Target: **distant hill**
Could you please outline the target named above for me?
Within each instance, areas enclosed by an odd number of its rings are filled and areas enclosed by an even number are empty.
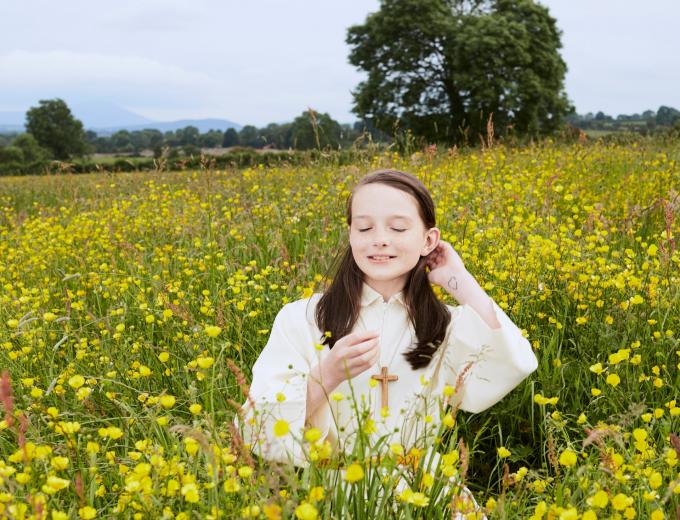
[[[126,130],[130,131],[148,129],[156,129],[163,132],[168,131],[173,131],[190,126],[197,127],[200,133],[204,133],[210,130],[216,130],[225,131],[230,128],[235,128],[238,132],[242,127],[238,124],[228,120],[210,118],[206,119],[190,119],[167,122],[151,122],[133,125],[128,125],[94,128],[87,128],[94,131],[99,135],[104,136],[111,135],[117,131],[122,130]]]
[[[148,129],[156,129],[163,132],[180,129],[190,125],[198,128],[202,134],[210,130],[224,131],[230,128],[241,129],[241,125],[228,120],[220,119],[206,119],[167,121],[154,121],[132,111],[105,100],[97,99],[82,99],[72,103],[67,102],[74,116],[83,122],[85,129],[94,131],[100,136],[109,136],[119,130],[126,130],[130,131]],[[0,133],[24,132],[25,112],[13,110],[15,111],[0,111]]]
[[[105,100],[95,99],[82,99],[68,104],[75,117],[82,121],[85,128],[88,129],[114,127],[120,127],[132,125],[141,125],[154,122],[153,121],[137,113]]]

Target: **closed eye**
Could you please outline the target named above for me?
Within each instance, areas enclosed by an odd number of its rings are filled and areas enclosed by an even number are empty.
[[[403,232],[407,230],[405,229],[401,229],[392,228],[394,231],[399,232]],[[357,231],[361,232],[364,232],[369,230],[372,228],[366,228],[364,229],[360,229]]]

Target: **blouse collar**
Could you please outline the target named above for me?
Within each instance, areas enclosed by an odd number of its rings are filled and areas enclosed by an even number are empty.
[[[361,300],[361,306],[368,306],[372,304],[376,301],[385,302],[381,294],[372,288],[365,282],[363,282]],[[400,291],[391,297],[387,303],[389,304],[394,302],[398,302],[405,306],[404,295],[403,291]]]

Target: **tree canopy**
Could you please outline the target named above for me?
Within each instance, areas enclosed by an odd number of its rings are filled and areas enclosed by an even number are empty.
[[[354,92],[354,112],[380,129],[391,134],[398,128],[407,129],[431,142],[456,142],[485,132],[488,119],[492,117],[496,134],[502,134],[511,128],[518,134],[538,135],[550,133],[560,127],[562,118],[572,110],[564,89],[565,64],[558,51],[561,46],[560,33],[547,9],[532,0],[382,0],[378,11],[369,15],[363,24],[348,28],[347,41],[350,47],[349,62],[369,74],[367,79],[359,84]]]
[[[309,110],[296,117],[291,126],[290,132],[291,136],[290,139],[292,147],[298,149],[312,149],[317,148],[322,149],[333,148],[337,148],[340,144],[342,137],[343,130],[340,124],[336,121],[332,119],[328,113],[320,113],[310,108]]]
[[[82,122],[74,117],[66,103],[60,98],[49,100],[39,100],[39,106],[30,108],[26,114],[26,130],[33,136],[40,146],[50,151],[54,159],[65,160],[73,156],[83,155],[87,149]]]

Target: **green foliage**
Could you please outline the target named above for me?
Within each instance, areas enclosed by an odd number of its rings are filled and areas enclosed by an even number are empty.
[[[336,148],[340,145],[342,133],[342,128],[338,122],[332,119],[328,113],[321,114],[311,109],[309,109],[293,121],[290,130],[290,143],[294,149],[317,149]]]
[[[349,62],[369,74],[354,92],[354,113],[373,122],[377,128],[391,134],[402,129],[410,129],[414,135],[430,142],[455,142],[466,141],[486,132],[487,123],[492,116],[496,134],[503,135],[511,129],[517,133],[533,136],[552,133],[560,127],[562,118],[571,110],[563,86],[566,66],[558,51],[561,46],[560,33],[547,9],[531,0],[498,0],[480,1],[458,0],[383,0],[378,11],[368,16],[364,24],[349,27],[347,41],[351,48]]]
[[[10,146],[0,147],[0,175],[17,175],[35,173],[41,171],[47,167],[49,163],[49,152],[40,146],[31,134],[21,134],[12,141]]]
[[[26,114],[26,130],[34,136],[36,140],[41,146],[50,151],[54,158],[60,160],[66,160],[73,156],[82,156],[86,151],[85,135],[82,122],[75,118],[64,101],[58,98],[51,100],[40,100],[38,107],[32,107]]]
[[[599,110],[594,116],[592,113],[582,114],[573,113],[567,116],[567,121],[572,125],[587,131],[588,135],[592,137],[598,137],[613,134],[628,134],[632,133],[646,135],[673,136],[673,125],[680,122],[680,111],[672,107],[661,105],[657,111],[647,110],[642,113],[626,114],[619,114],[615,118]]]
[[[256,127],[252,125],[245,125],[241,130],[239,134],[239,141],[242,146],[247,146],[255,148],[261,148],[264,144]]]
[[[23,154],[21,149],[15,146],[7,146],[5,147],[0,147],[0,175],[11,175],[19,173],[23,167]]]
[[[676,121],[680,121],[680,111],[674,108],[666,106],[661,106],[657,112],[655,121],[657,125],[666,126],[673,126]]]
[[[99,136],[93,131],[85,131],[85,140],[94,152],[104,154],[126,154],[127,157],[144,155],[144,151],[152,151],[155,158],[177,159],[180,154],[199,156],[202,149],[241,146],[253,149],[273,148],[279,150],[295,149],[300,150],[324,149],[364,145],[374,141],[389,141],[390,137],[368,123],[342,124],[334,120],[326,113],[321,114],[311,109],[302,113],[295,121],[280,124],[272,123],[259,129],[253,125],[245,125],[240,132],[233,128],[224,131],[212,130],[202,133],[194,126],[163,132],[154,129],[132,130],[120,130],[109,136]]]
[[[17,147],[22,151],[23,159],[23,169],[25,173],[37,171],[42,169],[49,164],[49,151],[39,145],[34,136],[28,133],[25,133],[18,136],[13,142],[13,146]]]
[[[239,136],[237,131],[233,128],[230,128],[225,131],[222,144],[223,147],[230,147],[235,146],[239,144]]]

